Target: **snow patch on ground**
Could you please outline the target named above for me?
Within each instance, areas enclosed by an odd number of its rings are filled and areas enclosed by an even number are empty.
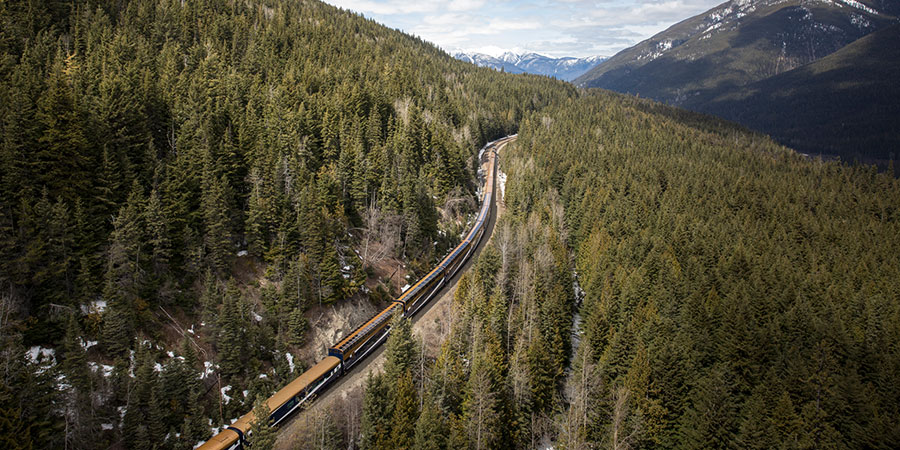
[[[106,431],[111,430],[114,428],[113,424],[104,423],[102,424],[101,425],[101,429]]]
[[[252,315],[254,320],[258,322],[261,322],[263,319],[264,318],[255,312],[251,312]]]
[[[238,257],[243,257],[248,255],[248,251],[246,250],[242,250],[236,253]]]
[[[720,22],[716,22],[718,23],[715,23],[706,29],[703,33],[704,34],[708,33],[717,29],[721,27],[722,23]]]
[[[204,379],[206,378],[213,373],[214,373],[214,369],[215,367],[212,362],[208,361],[204,361],[204,370],[199,376],[200,379]]]
[[[157,362],[157,363],[154,364],[154,371],[158,372],[162,372],[163,370],[163,368],[161,364]]]
[[[231,400],[231,397],[227,395],[227,391],[228,393],[232,388],[231,384],[227,386],[223,387],[220,389],[221,397],[223,398],[224,404],[228,404]]]
[[[505,188],[507,180],[507,175],[501,171],[498,170],[498,182],[500,190],[500,193],[501,199],[505,199]]]
[[[288,363],[290,372],[293,373],[295,369],[295,366],[292,353],[287,352],[289,353],[285,353],[285,356]]]
[[[866,18],[858,14],[851,14],[851,23],[859,28],[868,28],[872,25]]]
[[[110,365],[99,364],[91,361],[87,363],[92,372],[101,371],[103,377],[109,377],[113,373],[114,367]]]
[[[408,282],[406,285],[401,288],[401,292],[404,292],[410,288],[411,286]]]
[[[874,15],[879,15],[879,12],[855,0],[838,0],[841,2],[851,7],[859,9]]]
[[[66,391],[71,388],[71,384],[68,383],[66,378],[65,375],[61,374],[55,378],[57,384],[56,385],[57,390],[62,392]]]
[[[81,305],[80,307],[83,314],[100,313],[104,312],[107,307],[107,302],[104,300],[95,300],[85,305]]]
[[[37,370],[38,373],[42,373],[52,366],[56,364],[55,355],[55,350],[38,346],[32,346],[26,353],[26,355],[32,363],[42,366]]]

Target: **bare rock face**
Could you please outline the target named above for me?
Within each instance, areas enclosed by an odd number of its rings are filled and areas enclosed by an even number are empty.
[[[323,358],[327,353],[328,349],[371,317],[379,310],[367,297],[359,295],[333,305],[315,307],[311,310],[309,328],[307,335],[307,342],[301,350],[301,357],[308,365]]]

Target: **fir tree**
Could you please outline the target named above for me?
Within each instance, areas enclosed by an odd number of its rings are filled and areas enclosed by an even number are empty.
[[[217,322],[219,330],[219,337],[217,344],[221,370],[222,374],[230,379],[243,373],[244,368],[243,364],[244,350],[244,323],[240,312],[241,294],[231,279],[228,284],[223,300],[224,300]]]
[[[387,380],[396,380],[402,377],[406,372],[413,373],[415,369],[414,362],[418,360],[418,355],[417,346],[412,334],[412,326],[411,321],[398,313],[392,320],[390,334],[386,343],[384,372]]]
[[[61,368],[69,383],[77,390],[83,393],[90,393],[90,374],[88,371],[86,353],[82,344],[82,331],[77,319],[74,314],[71,314],[67,321],[65,338],[63,342],[64,358],[61,364]]]
[[[366,380],[360,428],[359,446],[363,449],[383,449],[390,448],[389,442],[390,424],[388,418],[392,413],[390,406],[392,400],[389,395],[389,389],[383,374],[374,375],[370,372],[367,376]]]
[[[144,220],[146,225],[149,249],[149,256],[154,271],[158,274],[166,273],[171,255],[171,242],[169,236],[169,226],[158,190],[152,190],[148,199],[144,213]]]
[[[419,414],[419,405],[418,394],[413,385],[411,375],[408,371],[396,379],[396,391],[394,395],[394,402],[393,413],[391,421],[391,443],[393,448],[400,449],[409,449],[413,448],[415,435],[415,427]]]
[[[251,427],[250,436],[251,443],[254,450],[270,450],[274,448],[275,436],[274,430],[270,423],[269,418],[271,412],[266,401],[265,396],[259,395],[255,401],[255,405],[253,409],[253,413],[256,418]]]
[[[447,448],[447,437],[449,430],[447,423],[435,398],[427,394],[423,402],[422,410],[416,423],[415,433],[414,448],[422,450],[441,450]]]

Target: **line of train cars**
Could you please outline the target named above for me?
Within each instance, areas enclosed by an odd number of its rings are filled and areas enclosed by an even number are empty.
[[[450,280],[468,259],[484,235],[493,199],[495,167],[498,149],[516,136],[514,135],[490,143],[485,146],[488,162],[480,210],[473,226],[462,242],[449,253],[433,270],[407,290],[389,306],[329,349],[327,356],[266,400],[271,413],[270,423],[277,425],[303,404],[311,399],[382,343],[388,335],[391,320],[398,312],[410,317],[430,300],[435,293]],[[249,431],[256,418],[250,411],[200,446],[197,450],[230,450],[243,448],[249,441]]]

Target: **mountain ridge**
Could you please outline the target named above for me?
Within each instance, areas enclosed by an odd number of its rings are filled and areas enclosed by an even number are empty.
[[[533,52],[523,53],[505,52],[497,57],[481,53],[458,52],[453,54],[454,58],[481,66],[516,74],[521,73],[526,73],[550,76],[566,81],[571,81],[580,76],[607,59],[608,57],[596,55],[582,58],[570,57],[553,58]]]
[[[845,160],[873,163],[886,168],[900,147],[900,137],[893,129],[900,112],[900,86],[891,80],[900,79],[900,53],[896,45],[900,38],[900,23],[872,33],[815,62],[751,84],[738,91],[713,98],[705,101],[704,111],[734,121],[770,134],[776,139],[802,152],[841,156]]]
[[[731,0],[676,24],[631,48],[622,51],[575,80],[576,86],[601,88],[637,95],[699,112],[717,115],[774,136],[781,142],[809,153],[841,156],[845,159],[883,164],[890,158],[891,126],[880,117],[862,127],[867,133],[848,131],[839,135],[831,125],[843,128],[845,123],[859,123],[850,112],[890,110],[892,95],[877,96],[863,89],[843,90],[836,85],[853,83],[855,75],[868,77],[871,82],[880,74],[894,73],[894,59],[883,57],[880,65],[864,63],[864,73],[843,72],[838,76],[808,76],[807,83],[815,83],[819,91],[813,91],[802,81],[803,69],[836,53],[864,37],[896,25],[900,3],[875,0]],[[828,95],[839,92],[842,109],[829,104]],[[847,60],[859,55],[861,63],[878,55],[863,55],[858,48]],[[867,50],[893,54],[887,45],[878,45]],[[879,82],[886,92],[893,93],[888,77]],[[860,142],[878,143],[872,147],[860,148]],[[789,84],[790,90],[779,87],[779,79]],[[881,129],[872,128],[872,123],[882,123]],[[783,109],[772,108],[774,104],[782,105]],[[836,140],[828,143],[826,136]]]
[[[691,97],[708,91],[745,85],[802,66],[834,52],[861,37],[895,22],[899,7],[893,3],[874,0],[819,0],[810,2],[797,0],[731,0],[700,14],[680,22],[644,41],[615,55],[576,79],[574,83],[580,87],[599,87],[626,93],[638,94],[678,106]]]

